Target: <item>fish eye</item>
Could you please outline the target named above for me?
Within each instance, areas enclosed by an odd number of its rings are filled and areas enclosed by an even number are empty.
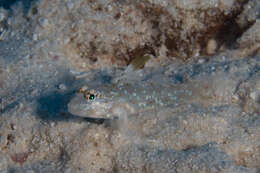
[[[89,100],[94,100],[95,99],[95,95],[94,94],[90,94],[89,96]]]
[[[95,100],[95,99],[100,97],[100,96],[96,90],[92,89],[90,90],[89,91],[84,93],[84,97],[87,101],[91,101]]]

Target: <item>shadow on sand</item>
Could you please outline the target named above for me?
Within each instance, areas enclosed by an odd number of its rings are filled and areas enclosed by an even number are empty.
[[[36,112],[37,114],[42,120],[47,121],[84,121],[97,124],[102,124],[107,120],[105,119],[87,118],[80,117],[72,114],[68,112],[68,108],[67,106],[69,102],[75,93],[77,91],[73,90],[75,91],[71,91],[64,93],[60,92],[50,93],[44,96],[39,98],[37,101],[37,108]]]

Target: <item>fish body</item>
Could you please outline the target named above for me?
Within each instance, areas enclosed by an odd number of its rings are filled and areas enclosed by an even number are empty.
[[[85,98],[90,96],[91,94],[87,94],[77,93],[71,100],[68,105],[69,112],[75,115],[83,117],[102,118],[106,118],[127,116],[136,113],[149,110],[150,109],[158,109],[172,104],[176,101],[176,97],[172,94],[173,90],[172,86],[167,87],[149,82],[144,82],[140,81],[135,83],[125,83],[118,85],[113,84],[105,85],[94,86],[90,87],[86,92],[93,90],[97,93],[95,98],[91,97],[91,99]]]

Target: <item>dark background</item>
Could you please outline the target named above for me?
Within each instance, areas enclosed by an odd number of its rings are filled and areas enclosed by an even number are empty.
[[[22,3],[25,10],[26,11],[29,9],[33,1],[37,1],[35,0],[0,0],[0,7],[2,7],[6,9],[10,9],[11,6],[17,2],[21,2]]]

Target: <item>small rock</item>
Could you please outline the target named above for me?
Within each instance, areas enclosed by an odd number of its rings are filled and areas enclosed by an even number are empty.
[[[21,165],[25,162],[26,162],[27,159],[29,155],[29,153],[25,152],[21,152],[23,153],[16,153],[12,155],[11,156],[12,161],[16,163],[19,163]]]
[[[4,21],[7,17],[8,13],[7,11],[1,8],[0,11],[0,22]]]
[[[217,43],[215,39],[210,39],[207,44],[207,49],[206,47],[207,54],[212,55],[216,53],[217,47]]]
[[[205,62],[205,59],[202,58],[198,60],[198,63],[201,64]]]
[[[59,84],[58,89],[62,90],[63,91],[67,89],[66,85],[64,84]]]
[[[51,122],[50,126],[53,127],[57,124],[55,122]]]
[[[239,96],[237,95],[233,95],[232,97],[232,101],[235,102],[237,102],[239,100]]]
[[[40,20],[39,18],[39,24],[43,27],[45,28],[48,27],[49,23],[48,19],[41,18]]]
[[[250,93],[250,98],[257,102],[259,101],[260,97],[260,93],[256,91],[254,91]]]
[[[67,5],[66,3],[68,9],[70,10],[74,7],[74,3],[70,1],[68,3],[67,1]]]
[[[1,28],[0,30],[0,40],[5,40],[7,36],[7,31],[5,30],[1,31]]]
[[[33,40],[36,41],[38,40],[38,35],[37,34],[33,34]]]

